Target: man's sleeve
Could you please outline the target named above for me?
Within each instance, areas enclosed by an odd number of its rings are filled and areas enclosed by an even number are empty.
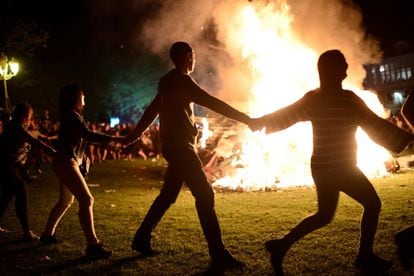
[[[298,122],[303,121],[309,120],[305,107],[306,101],[305,96],[296,102],[286,107],[280,109],[272,113],[266,115],[262,117],[263,123],[266,128],[266,132],[269,133],[279,131],[287,128],[293,125]]]
[[[226,103],[215,97],[211,95],[199,87],[195,82],[192,81],[188,83],[188,87],[190,95],[190,100],[197,104],[208,108],[215,112],[234,120],[247,124],[248,124],[250,118],[245,114],[237,110]]]
[[[113,138],[112,136],[104,134],[98,132],[94,132],[89,129],[84,120],[80,119],[76,121],[76,122],[81,130],[82,134],[82,137],[86,140],[93,143],[109,143]]]
[[[161,104],[161,93],[159,92],[150,104],[145,110],[141,118],[130,135],[128,135],[129,142],[132,143],[136,141],[148,127],[151,123],[153,123],[155,119],[158,115]]]
[[[367,107],[361,100],[358,107],[361,116],[360,125],[366,132],[371,139],[375,142],[389,150],[395,153],[399,153],[404,150],[409,143],[414,139],[414,136],[408,132],[407,132],[388,121],[378,116]]]

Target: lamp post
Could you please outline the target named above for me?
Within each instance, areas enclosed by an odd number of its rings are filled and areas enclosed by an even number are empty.
[[[7,84],[6,82],[17,74],[19,70],[19,65],[18,63],[13,61],[13,59],[9,62],[7,57],[4,53],[0,53],[0,77],[3,81],[4,86],[5,104],[6,111],[9,112],[11,108],[10,100],[8,94],[7,88]]]

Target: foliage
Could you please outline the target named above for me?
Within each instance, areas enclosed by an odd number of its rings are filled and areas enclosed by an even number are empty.
[[[1,222],[3,227],[12,231],[0,234],[0,270],[2,275],[30,274],[90,274],[167,275],[192,275],[202,273],[210,265],[207,247],[199,224],[193,198],[188,189],[184,187],[178,199],[166,214],[154,233],[153,246],[160,253],[151,258],[143,258],[129,249],[132,238],[137,228],[160,189],[165,166],[164,161],[108,161],[93,166],[88,182],[95,198],[95,218],[97,234],[107,246],[115,252],[108,260],[93,261],[82,258],[85,242],[78,220],[76,203],[68,212],[62,220],[57,230],[58,244],[46,246],[37,242],[26,244],[18,241],[21,234],[19,224],[11,204]],[[226,275],[270,275],[272,271],[263,244],[266,240],[282,236],[300,220],[317,209],[314,187],[284,189],[274,192],[216,193],[216,208],[222,228],[223,240],[231,252],[239,259],[247,263],[245,271],[229,271]],[[358,248],[361,206],[348,197],[341,195],[336,217],[331,224],[307,236],[293,247],[284,260],[287,275],[359,275],[352,265]],[[414,223],[413,193],[414,189],[412,182],[414,171],[407,171],[382,179],[374,179],[373,183],[383,203],[381,216],[375,243],[375,251],[381,256],[395,260],[390,275],[402,275],[404,271],[396,259],[393,237],[396,232]],[[30,219],[33,230],[38,233],[42,231],[50,210],[57,200],[58,191],[57,182],[50,169],[46,168],[44,173],[37,182],[28,185]]]
[[[165,65],[156,57],[144,56],[135,64],[126,63],[115,68],[110,77],[110,85],[107,97],[108,104],[112,110],[112,114],[120,117],[127,121],[137,121],[147,106],[155,96],[157,91],[157,85],[159,79],[165,71]]]
[[[49,36],[47,32],[39,27],[35,22],[31,21],[27,21],[19,20],[4,35],[2,43],[3,47],[3,51],[24,56],[32,57],[38,49],[42,48],[46,48]]]

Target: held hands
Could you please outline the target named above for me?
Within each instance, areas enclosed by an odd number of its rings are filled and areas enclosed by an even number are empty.
[[[261,117],[257,118],[250,118],[250,120],[248,124],[249,128],[253,131],[261,130],[265,125],[263,118],[264,117]]]
[[[123,148],[125,148],[134,143],[139,139],[133,139],[135,138],[131,135],[128,135],[124,136],[114,137],[113,143],[117,143],[122,145]]]

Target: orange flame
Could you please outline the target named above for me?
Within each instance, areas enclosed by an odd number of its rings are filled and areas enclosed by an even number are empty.
[[[251,100],[249,104],[249,112],[253,117],[263,115],[292,103],[299,99],[308,91],[318,86],[318,77],[316,69],[318,54],[303,43],[296,37],[291,27],[292,19],[289,6],[284,3],[279,3],[277,8],[270,4],[257,8],[248,4],[237,11],[236,21],[231,27],[231,34],[228,38],[227,45],[239,50],[241,59],[248,67],[254,77],[251,92]],[[288,129],[271,135],[266,135],[262,132],[252,132],[245,129],[241,135],[241,151],[237,158],[233,158],[231,165],[233,169],[228,171],[226,176],[216,181],[213,185],[232,189],[257,190],[269,188],[308,185],[313,183],[310,171],[310,159],[312,151],[312,134],[310,122],[296,124]],[[358,149],[358,166],[370,177],[387,175],[384,163],[391,155],[384,149],[373,143],[360,128],[357,133]],[[376,114],[384,115],[383,108],[374,94],[367,91],[362,91],[352,86],[351,89],[359,95]]]

